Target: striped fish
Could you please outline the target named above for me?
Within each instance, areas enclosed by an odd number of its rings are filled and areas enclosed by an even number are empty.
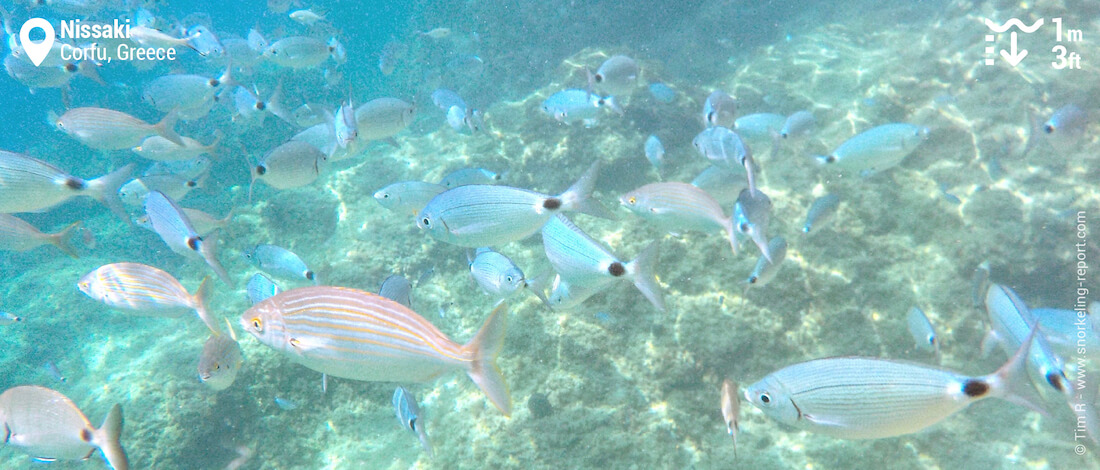
[[[75,196],[88,196],[100,201],[114,212],[126,218],[117,195],[118,190],[133,169],[133,165],[127,165],[113,172],[93,180],[85,180],[71,175],[53,165],[26,155],[0,150],[0,213],[34,212],[53,207]]]
[[[725,231],[729,240],[734,254],[738,253],[738,243],[731,217],[725,215],[719,203],[705,191],[693,185],[679,182],[661,182],[648,184],[627,193],[620,198],[620,203],[632,212],[666,231],[677,232],[693,230],[706,232]]]
[[[462,370],[479,386],[493,404],[507,416],[511,410],[511,400],[507,387],[494,359],[503,345],[507,309],[503,304],[495,309],[475,337],[463,346],[454,342],[423,317],[397,302],[372,293],[343,287],[312,286],[289,290],[258,303],[242,314],[240,321],[243,328],[264,344],[309,368],[328,375],[356,380],[409,383],[430,381],[449,371]]]
[[[81,277],[77,284],[80,291],[112,308],[132,311],[143,315],[167,317],[177,317],[192,309],[214,334],[220,334],[220,327],[210,315],[206,303],[210,293],[208,278],[203,280],[195,294],[191,295],[173,276],[155,267],[136,263],[115,263],[102,266]]]
[[[79,254],[71,242],[72,237],[81,226],[81,222],[75,222],[59,232],[51,234],[44,233],[28,223],[12,215],[0,213],[0,251],[14,251],[23,252],[45,244],[52,244],[73,258],[79,258]]]
[[[217,258],[217,234],[210,235],[205,238],[199,235],[182,209],[172,200],[159,191],[152,191],[147,196],[145,202],[145,211],[154,230],[173,251],[185,257],[195,259],[201,259],[212,268],[222,281],[231,287],[235,284]]]
[[[995,372],[985,376],[971,377],[947,370],[921,365],[875,358],[845,357],[819,359],[788,366],[767,376],[746,389],[744,397],[770,418],[791,426],[844,439],[874,439],[913,433],[935,424],[979,400],[991,397],[1001,398],[1037,410],[1038,406],[1028,398],[1031,387],[1026,372],[1027,352],[1038,329],[1032,329],[1032,333],[1011,359]]]
[[[176,112],[169,112],[158,124],[150,124],[124,112],[99,107],[83,107],[71,109],[57,119],[56,126],[88,147],[99,150],[111,150],[130,149],[140,144],[149,135],[159,135],[178,145],[185,145],[173,128],[178,118]]]
[[[556,213],[564,211],[579,211],[602,217],[611,218],[611,214],[597,201],[590,198],[599,170],[599,161],[596,161],[577,182],[561,195],[551,196],[528,190],[498,185],[469,185],[456,187],[434,197],[417,216],[417,225],[435,239],[452,244],[471,248],[498,245],[522,239],[536,232]]]
[[[544,250],[550,262],[562,279],[572,286],[583,286],[584,294],[590,296],[618,279],[629,280],[659,311],[664,311],[664,304],[659,284],[653,271],[657,260],[658,251],[656,242],[652,243],[633,260],[625,263],[598,242],[578,228],[565,216],[558,214],[549,221],[542,230]]]

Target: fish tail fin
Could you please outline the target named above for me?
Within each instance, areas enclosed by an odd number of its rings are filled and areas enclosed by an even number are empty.
[[[739,251],[739,241],[737,237],[737,233],[736,229],[734,225],[734,219],[732,216],[723,220],[724,224],[724,229],[727,231],[732,252],[734,256],[738,255]]]
[[[76,234],[78,229],[82,226],[82,222],[77,221],[67,227],[58,233],[52,234],[49,237],[50,242],[58,248],[73,258],[79,258],[79,254],[72,242],[72,237]]]
[[[300,127],[294,118],[293,114],[287,110],[282,102],[283,96],[283,85],[281,80],[277,85],[275,90],[266,103],[266,109],[285,122],[295,127]]]
[[[100,75],[97,68],[99,66],[94,62],[89,60],[85,60],[77,63],[77,73],[92,80],[98,84],[106,86],[107,84]]]
[[[167,113],[161,121],[154,125],[154,128],[157,133],[166,139],[178,145],[183,146],[185,145],[180,136],[175,132],[174,128],[179,118],[178,112],[175,109]]]
[[[128,470],[128,459],[125,451],[120,442],[120,437],[123,424],[122,412],[119,404],[115,404],[110,410],[100,428],[93,433],[93,444],[97,446],[101,451],[109,464],[114,470]]]
[[[219,278],[227,285],[231,287],[235,286],[234,282],[220,262],[217,257],[217,249],[218,235],[215,233],[209,235],[203,239],[199,248],[200,253],[206,262],[215,272]]]
[[[1028,408],[1039,413],[1044,416],[1049,416],[1048,412],[1040,405],[1041,399],[1031,382],[1028,375],[1027,366],[1029,354],[1033,341],[1038,334],[1038,323],[1032,327],[1030,334],[1009,360],[995,372],[978,380],[991,385],[992,395]]]
[[[113,212],[124,220],[130,220],[128,215],[124,209],[119,194],[119,190],[123,184],[127,181],[134,167],[134,164],[129,164],[108,174],[87,182],[88,195],[101,202]]]
[[[621,106],[618,103],[614,96],[609,96],[602,99],[602,103],[606,106],[612,111],[619,116],[623,116],[625,113]]]
[[[423,430],[422,425],[418,425],[416,431],[422,447],[429,458],[433,458],[434,454],[432,446],[425,431]]]
[[[474,357],[467,372],[470,377],[487,396],[492,403],[506,416],[511,416],[512,402],[508,387],[496,363],[496,359],[503,346],[505,335],[506,318],[508,314],[507,303],[501,303],[491,314],[474,338],[462,348]]]
[[[203,147],[205,153],[209,154],[216,159],[218,158],[216,154],[217,150],[225,136],[225,133],[219,129],[218,129],[213,132],[214,139],[211,143]]]
[[[558,196],[562,203],[562,210],[576,211],[597,217],[609,219],[615,219],[615,215],[599,202],[591,197],[597,180],[601,162],[597,159],[590,167],[568,190]]]
[[[665,307],[659,283],[655,274],[655,269],[659,252],[657,242],[651,242],[634,260],[629,263],[628,271],[632,276],[632,280],[637,289],[660,311],[665,311]]]
[[[757,192],[756,179],[755,162],[751,155],[748,155],[744,158],[742,163],[746,171],[747,182],[750,195],[755,196]]]
[[[211,331],[216,337],[221,335],[220,325],[210,316],[207,304],[211,289],[211,283],[208,275],[202,281],[193,297],[193,305],[197,315]]]

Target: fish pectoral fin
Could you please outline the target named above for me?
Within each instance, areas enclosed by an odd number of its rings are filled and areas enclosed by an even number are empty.
[[[832,427],[837,428],[848,427],[848,424],[840,421],[834,420],[828,420],[816,417],[816,416],[808,414],[803,414],[802,418],[816,425],[826,427]]]
[[[457,229],[449,230],[450,233],[457,235],[463,235],[467,234],[484,232],[494,226],[493,222],[483,222],[481,223],[468,225],[464,227]]]
[[[298,354],[303,354],[322,347],[325,346],[318,341],[304,340],[297,338],[290,338],[288,342]]]

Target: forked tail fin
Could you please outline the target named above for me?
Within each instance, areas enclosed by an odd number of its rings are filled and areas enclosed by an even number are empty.
[[[467,372],[469,376],[487,396],[492,403],[506,416],[510,416],[512,403],[508,387],[496,363],[496,359],[503,346],[508,309],[506,303],[501,303],[491,314],[474,338],[463,347],[474,357]]]

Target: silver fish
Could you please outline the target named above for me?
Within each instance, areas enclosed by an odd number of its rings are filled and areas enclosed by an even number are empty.
[[[211,317],[207,304],[211,287],[205,278],[192,296],[175,277],[155,267],[136,263],[114,263],[99,267],[81,277],[77,284],[78,289],[92,299],[99,301],[112,308],[130,311],[143,315],[170,317],[177,317],[188,311],[194,311],[201,320],[216,334],[220,334],[220,326]]]
[[[346,148],[354,142],[358,137],[358,122],[355,116],[355,109],[353,104],[350,100],[341,104],[336,113],[333,120],[334,131],[337,145],[341,148]]]
[[[501,175],[492,171],[482,168],[463,168],[449,173],[440,180],[439,184],[449,188],[467,185],[481,184],[484,185],[493,184],[501,180]]]
[[[150,124],[126,113],[109,109],[93,107],[72,108],[56,120],[56,126],[63,131],[87,146],[99,150],[112,150],[129,149],[138,145],[147,137],[154,134],[159,135],[178,145],[184,144],[173,128],[178,118],[176,111],[169,112],[158,124]]]
[[[816,231],[829,223],[839,208],[839,197],[834,194],[827,194],[815,199],[808,210],[805,221],[803,225],[802,232],[808,234]]]
[[[403,276],[399,274],[394,274],[387,277],[381,284],[378,291],[379,295],[395,301],[411,309],[411,293],[412,287],[408,280]]]
[[[14,323],[23,321],[23,318],[9,312],[0,311],[0,325],[10,325]]]
[[[391,138],[411,124],[416,114],[415,106],[399,99],[386,97],[372,100],[355,109],[355,114],[360,141],[381,140]]]
[[[999,346],[1006,352],[1011,351],[1023,344],[1032,329],[1038,327],[1028,308],[1012,289],[992,282],[988,288],[985,298],[985,305],[992,326],[991,330],[983,340],[982,345],[983,352],[988,352],[993,346]],[[1037,333],[1027,355],[1028,370],[1042,379],[1036,383],[1044,383],[1066,397],[1073,392],[1064,371],[1062,359],[1055,354],[1045,336]]]
[[[814,116],[811,112],[803,110],[792,114],[785,120],[784,124],[779,133],[783,139],[791,139],[803,137],[811,133],[816,125],[816,120]]]
[[[226,51],[224,46],[218,37],[211,31],[203,25],[196,25],[188,28],[187,32],[192,48],[202,56],[208,59],[218,58],[224,55]]]
[[[706,98],[703,108],[703,118],[705,125],[709,127],[716,126],[730,128],[734,127],[737,117],[737,101],[722,90],[715,90]]]
[[[585,90],[577,89],[568,89],[556,93],[544,100],[540,107],[543,112],[557,121],[567,125],[577,122],[585,122],[588,126],[595,122],[600,109],[608,109],[622,116],[622,112],[613,96],[602,97]]]
[[[599,169],[598,159],[573,186],[559,196],[551,196],[528,190],[498,185],[468,185],[451,189],[436,196],[417,216],[417,225],[435,239],[449,243],[470,248],[498,245],[522,239],[536,232],[556,213],[566,211],[576,211],[611,219],[610,213],[597,201],[591,198]]]
[[[664,162],[665,148],[657,136],[651,134],[647,139],[644,146],[644,152],[647,159],[653,166],[653,167],[659,171],[662,169]]]
[[[43,461],[60,460],[86,460],[98,447],[113,470],[127,470],[129,465],[126,454],[119,441],[122,428],[122,409],[117,403],[111,408],[100,428],[95,428],[81,410],[69,398],[54,390],[38,386],[16,386],[0,394],[0,429],[4,430],[5,441],[8,445],[20,448],[34,459]]]
[[[280,66],[298,69],[303,69],[317,67],[332,55],[334,49],[323,41],[309,37],[295,36],[282,39],[271,44],[263,51],[262,56],[269,61]]]
[[[558,275],[556,275],[552,285],[551,292],[547,299],[548,305],[554,309],[569,309],[579,305],[589,298],[602,291],[602,286],[598,286],[591,284],[572,284]]]
[[[633,260],[625,263],[598,242],[582,231],[563,215],[557,214],[546,223],[542,230],[544,250],[551,264],[561,277],[572,285],[582,285],[598,289],[602,289],[617,280],[626,280],[632,282],[639,291],[659,310],[664,312],[664,304],[659,285],[654,272],[658,256],[657,243],[652,243]]]
[[[734,254],[738,253],[738,243],[730,215],[726,216],[718,202],[703,190],[689,184],[676,182],[649,183],[620,197],[620,203],[630,211],[668,232],[699,231],[705,232],[724,231]]]
[[[219,138],[209,145],[205,145],[190,137],[181,137],[182,145],[177,144],[159,135],[153,135],[146,138],[137,146],[131,150],[144,158],[159,161],[177,161],[194,159],[204,154],[214,154],[220,140]]]
[[[400,213],[410,213],[414,216],[420,212],[434,197],[447,190],[446,186],[439,184],[416,181],[403,181],[388,185],[374,193],[374,199],[387,209]]]
[[[310,184],[318,178],[326,160],[326,156],[320,149],[306,142],[295,140],[290,140],[270,151],[251,169],[252,177],[249,192],[251,198],[252,186],[259,180],[276,189],[285,189],[305,186]]]
[[[65,253],[74,258],[79,258],[79,254],[72,242],[73,237],[81,226],[82,222],[75,222],[59,232],[51,234],[44,233],[28,223],[12,215],[0,213],[0,251],[14,251],[23,252],[45,244],[52,244]]]
[[[734,204],[743,189],[747,188],[747,175],[743,167],[728,168],[711,165],[698,174],[691,182],[692,185],[704,190],[723,206]]]
[[[772,210],[772,202],[766,194],[758,190],[745,189],[741,192],[735,205],[733,218],[735,228],[741,233],[749,236],[759,248],[764,257],[770,260],[774,260],[768,248],[767,232]]]
[[[914,306],[909,311],[907,315],[907,323],[908,329],[914,340],[916,349],[932,353],[938,358],[940,357],[940,350],[939,341],[934,328],[924,312],[918,307]]]
[[[722,384],[721,389],[720,408],[727,427],[727,431],[733,440],[735,457],[736,458],[737,437],[739,430],[740,394],[736,383],[729,379],[725,379]]]
[[[297,401],[284,397],[276,396],[273,400],[276,405],[281,409],[285,411],[292,411],[300,407],[299,403]]]
[[[190,42],[193,37],[187,37],[179,38],[171,36],[160,31],[146,26],[133,26],[129,28],[129,39],[134,42],[143,46],[161,48],[188,47],[194,49]]]
[[[48,360],[43,363],[43,369],[55,380],[62,383],[66,383],[67,379],[62,373],[58,367],[53,361]]]
[[[243,363],[243,359],[240,347],[234,335],[212,335],[205,341],[200,357],[197,370],[200,381],[216,391],[224,390],[233,384]]]
[[[629,95],[636,87],[638,82],[639,68],[637,64],[632,58],[622,55],[616,55],[605,60],[591,77],[593,88],[609,95]]]
[[[276,295],[282,292],[282,288],[277,285],[272,279],[261,273],[255,273],[250,279],[246,287],[246,293],[252,305],[253,305]]]
[[[158,174],[133,179],[122,186],[118,191],[119,198],[127,207],[142,207],[148,194],[153,191],[157,191],[174,200],[180,200],[193,190],[202,186],[202,177],[197,179],[182,175],[168,174]]]
[[[174,252],[187,258],[203,260],[214,271],[223,282],[230,286],[235,284],[217,258],[217,233],[204,238],[199,235],[182,209],[172,200],[159,191],[152,191],[146,196],[144,205],[145,211],[154,230],[170,248]]]
[[[750,147],[737,133],[727,128],[719,126],[713,126],[705,129],[696,136],[692,142],[693,146],[714,165],[723,167],[733,171],[740,167],[745,169],[747,181],[749,189],[755,190],[755,165]]]
[[[516,266],[512,260],[506,256],[487,247],[481,247],[476,250],[473,258],[468,262],[471,275],[477,284],[486,292],[498,299],[505,299],[527,284],[524,274],[520,268]]]
[[[286,279],[312,281],[318,283],[316,275],[298,255],[282,247],[269,244],[259,244],[252,249],[243,253],[244,258],[269,274]]]
[[[816,157],[821,162],[842,170],[858,172],[864,177],[896,166],[928,138],[930,132],[929,128],[903,123],[895,123],[874,127],[854,136],[843,143],[828,155]]]
[[[465,101],[455,92],[448,89],[441,88],[434,91],[431,96],[433,103],[442,110],[446,112],[453,107],[458,106],[464,113],[468,106]]]
[[[1042,130],[1047,134],[1059,134],[1074,135],[1081,134],[1087,126],[1088,122],[1088,113],[1077,105],[1073,104],[1069,104],[1060,108],[1053,113],[1050,119],[1043,123]]]
[[[776,236],[769,241],[768,246],[768,252],[771,256],[770,260],[762,254],[758,260],[752,272],[746,280],[747,287],[763,287],[773,280],[779,271],[787,254],[787,244],[786,239],[780,236]]]
[[[171,74],[162,76],[152,80],[146,85],[142,94],[142,100],[162,112],[190,109],[201,107],[214,100],[215,96],[231,81],[230,69],[226,69],[225,73],[218,78],[189,74]]]
[[[433,453],[431,445],[424,427],[424,423],[421,419],[421,414],[414,395],[402,387],[396,387],[392,400],[394,406],[396,417],[403,427],[417,435],[423,448],[429,457],[433,457]]]
[[[73,176],[53,165],[26,155],[0,150],[0,213],[35,212],[55,206],[73,197],[86,196],[98,200],[118,215],[127,217],[117,196],[118,190],[133,170],[133,164],[127,165],[97,179],[86,180]]]
[[[841,357],[813,360],[789,366],[772,373],[746,389],[745,398],[772,419],[791,426],[844,439],[874,439],[914,433],[933,425],[979,400],[994,397],[1037,409],[1025,394],[1031,388],[1027,382],[1025,366],[1027,353],[1033,333],[1011,359],[992,374],[976,377],[967,376],[952,371],[908,363],[875,358]]]

